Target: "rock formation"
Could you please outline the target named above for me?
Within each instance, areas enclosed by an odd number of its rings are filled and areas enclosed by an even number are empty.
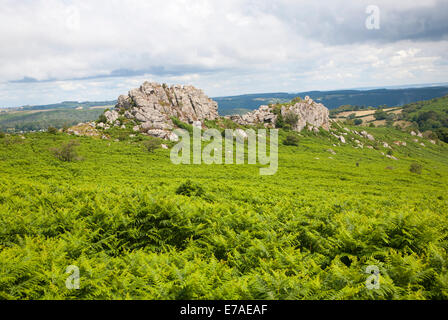
[[[304,100],[295,100],[290,104],[279,106],[274,105],[268,106],[262,106],[258,109],[241,116],[240,115],[230,116],[230,119],[242,125],[251,125],[264,124],[265,127],[270,127],[275,128],[279,114],[285,119],[292,114],[292,119],[296,119],[292,127],[295,131],[301,132],[306,126],[317,128],[321,127],[328,131],[330,126],[329,111],[323,104],[317,103],[307,96]]]
[[[203,91],[192,86],[187,86],[175,85],[170,87],[156,83],[145,82],[140,88],[130,90],[128,95],[123,95],[118,98],[118,102],[113,110],[105,112],[106,123],[118,126],[120,116],[135,122],[134,130],[142,132],[165,139],[175,139],[171,131],[174,127],[171,117],[175,117],[184,122],[197,125],[198,122],[205,120],[214,120],[218,118],[218,107],[217,103],[206,96]]]

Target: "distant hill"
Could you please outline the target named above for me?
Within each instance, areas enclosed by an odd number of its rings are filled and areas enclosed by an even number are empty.
[[[15,109],[13,111],[3,112],[0,113],[0,131],[14,131],[18,132],[23,131],[34,131],[45,130],[50,126],[58,128],[61,128],[65,126],[71,126],[83,122],[95,120],[101,115],[108,106],[95,106],[91,107],[59,107],[43,109]]]
[[[94,102],[86,101],[88,102],[69,101],[65,101],[60,103],[44,105],[30,106],[25,106],[18,108],[21,110],[39,110],[56,109],[79,108],[79,107],[88,108],[92,107],[109,106],[114,105],[118,102],[116,100],[114,101],[100,101]]]
[[[368,107],[369,106],[375,107],[386,106],[390,107],[403,105],[418,101],[427,100],[447,95],[448,93],[448,86],[438,86],[436,87],[413,88],[399,89],[350,90],[324,91],[313,91],[297,93],[266,93],[212,98],[219,103],[219,113],[222,115],[239,114],[244,111],[257,109],[261,105],[279,102],[281,103],[289,101],[298,96],[302,98],[309,96],[314,100],[323,103],[328,109],[334,109],[344,105],[352,105]]]
[[[447,96],[421,101],[414,102],[402,106],[390,108],[361,108],[357,106],[347,105],[331,110],[330,114],[332,118],[350,123],[351,122],[356,125],[394,126],[398,126],[402,128],[407,128],[421,131],[428,137],[441,140],[448,143],[448,94]]]

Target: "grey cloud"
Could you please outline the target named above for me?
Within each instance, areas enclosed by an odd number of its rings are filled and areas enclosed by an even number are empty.
[[[435,41],[448,39],[448,1],[438,0],[431,5],[400,8],[399,3],[410,3],[406,1],[368,1],[362,0],[357,2],[340,1],[328,2],[324,5],[320,3],[298,3],[291,11],[291,3],[287,2],[279,5],[266,7],[273,11],[274,14],[286,20],[297,33],[327,45],[341,45],[370,42],[389,43],[406,40],[419,41]],[[380,30],[370,30],[365,27],[365,22],[368,16],[366,9],[369,4],[376,4],[380,10]]]
[[[149,75],[171,77],[187,75],[193,73],[200,74],[215,73],[227,70],[222,68],[204,68],[203,66],[187,65],[181,66],[156,66],[141,70],[121,69],[117,69],[105,74],[99,74],[85,77],[67,78],[51,78],[39,80],[32,77],[26,76],[19,80],[13,80],[8,82],[17,84],[24,83],[40,83],[62,81],[68,81],[91,80],[107,78],[122,78],[142,76]]]

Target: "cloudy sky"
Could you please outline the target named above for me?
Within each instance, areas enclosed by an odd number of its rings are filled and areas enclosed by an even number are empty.
[[[192,84],[201,88],[210,96],[219,96],[263,92],[291,92],[443,82],[448,82],[448,0],[322,0],[318,1],[286,0],[21,0],[0,0],[0,107],[50,103],[66,100],[112,100],[146,80],[176,84]],[[379,8],[379,20],[367,9],[370,4]],[[379,29],[366,28],[366,19],[373,26],[379,25]]]

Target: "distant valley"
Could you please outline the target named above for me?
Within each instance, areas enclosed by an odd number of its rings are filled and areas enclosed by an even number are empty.
[[[287,102],[298,96],[302,98],[309,96],[314,100],[323,104],[330,109],[334,109],[344,105],[352,105],[368,107],[369,106],[375,107],[386,106],[391,107],[403,105],[418,101],[427,100],[443,96],[448,95],[448,86],[438,86],[436,87],[413,88],[399,89],[350,90],[324,91],[313,91],[297,93],[271,93],[251,94],[236,96],[212,98],[219,103],[219,111],[221,115],[240,114],[253,110],[264,104],[279,103]]]

